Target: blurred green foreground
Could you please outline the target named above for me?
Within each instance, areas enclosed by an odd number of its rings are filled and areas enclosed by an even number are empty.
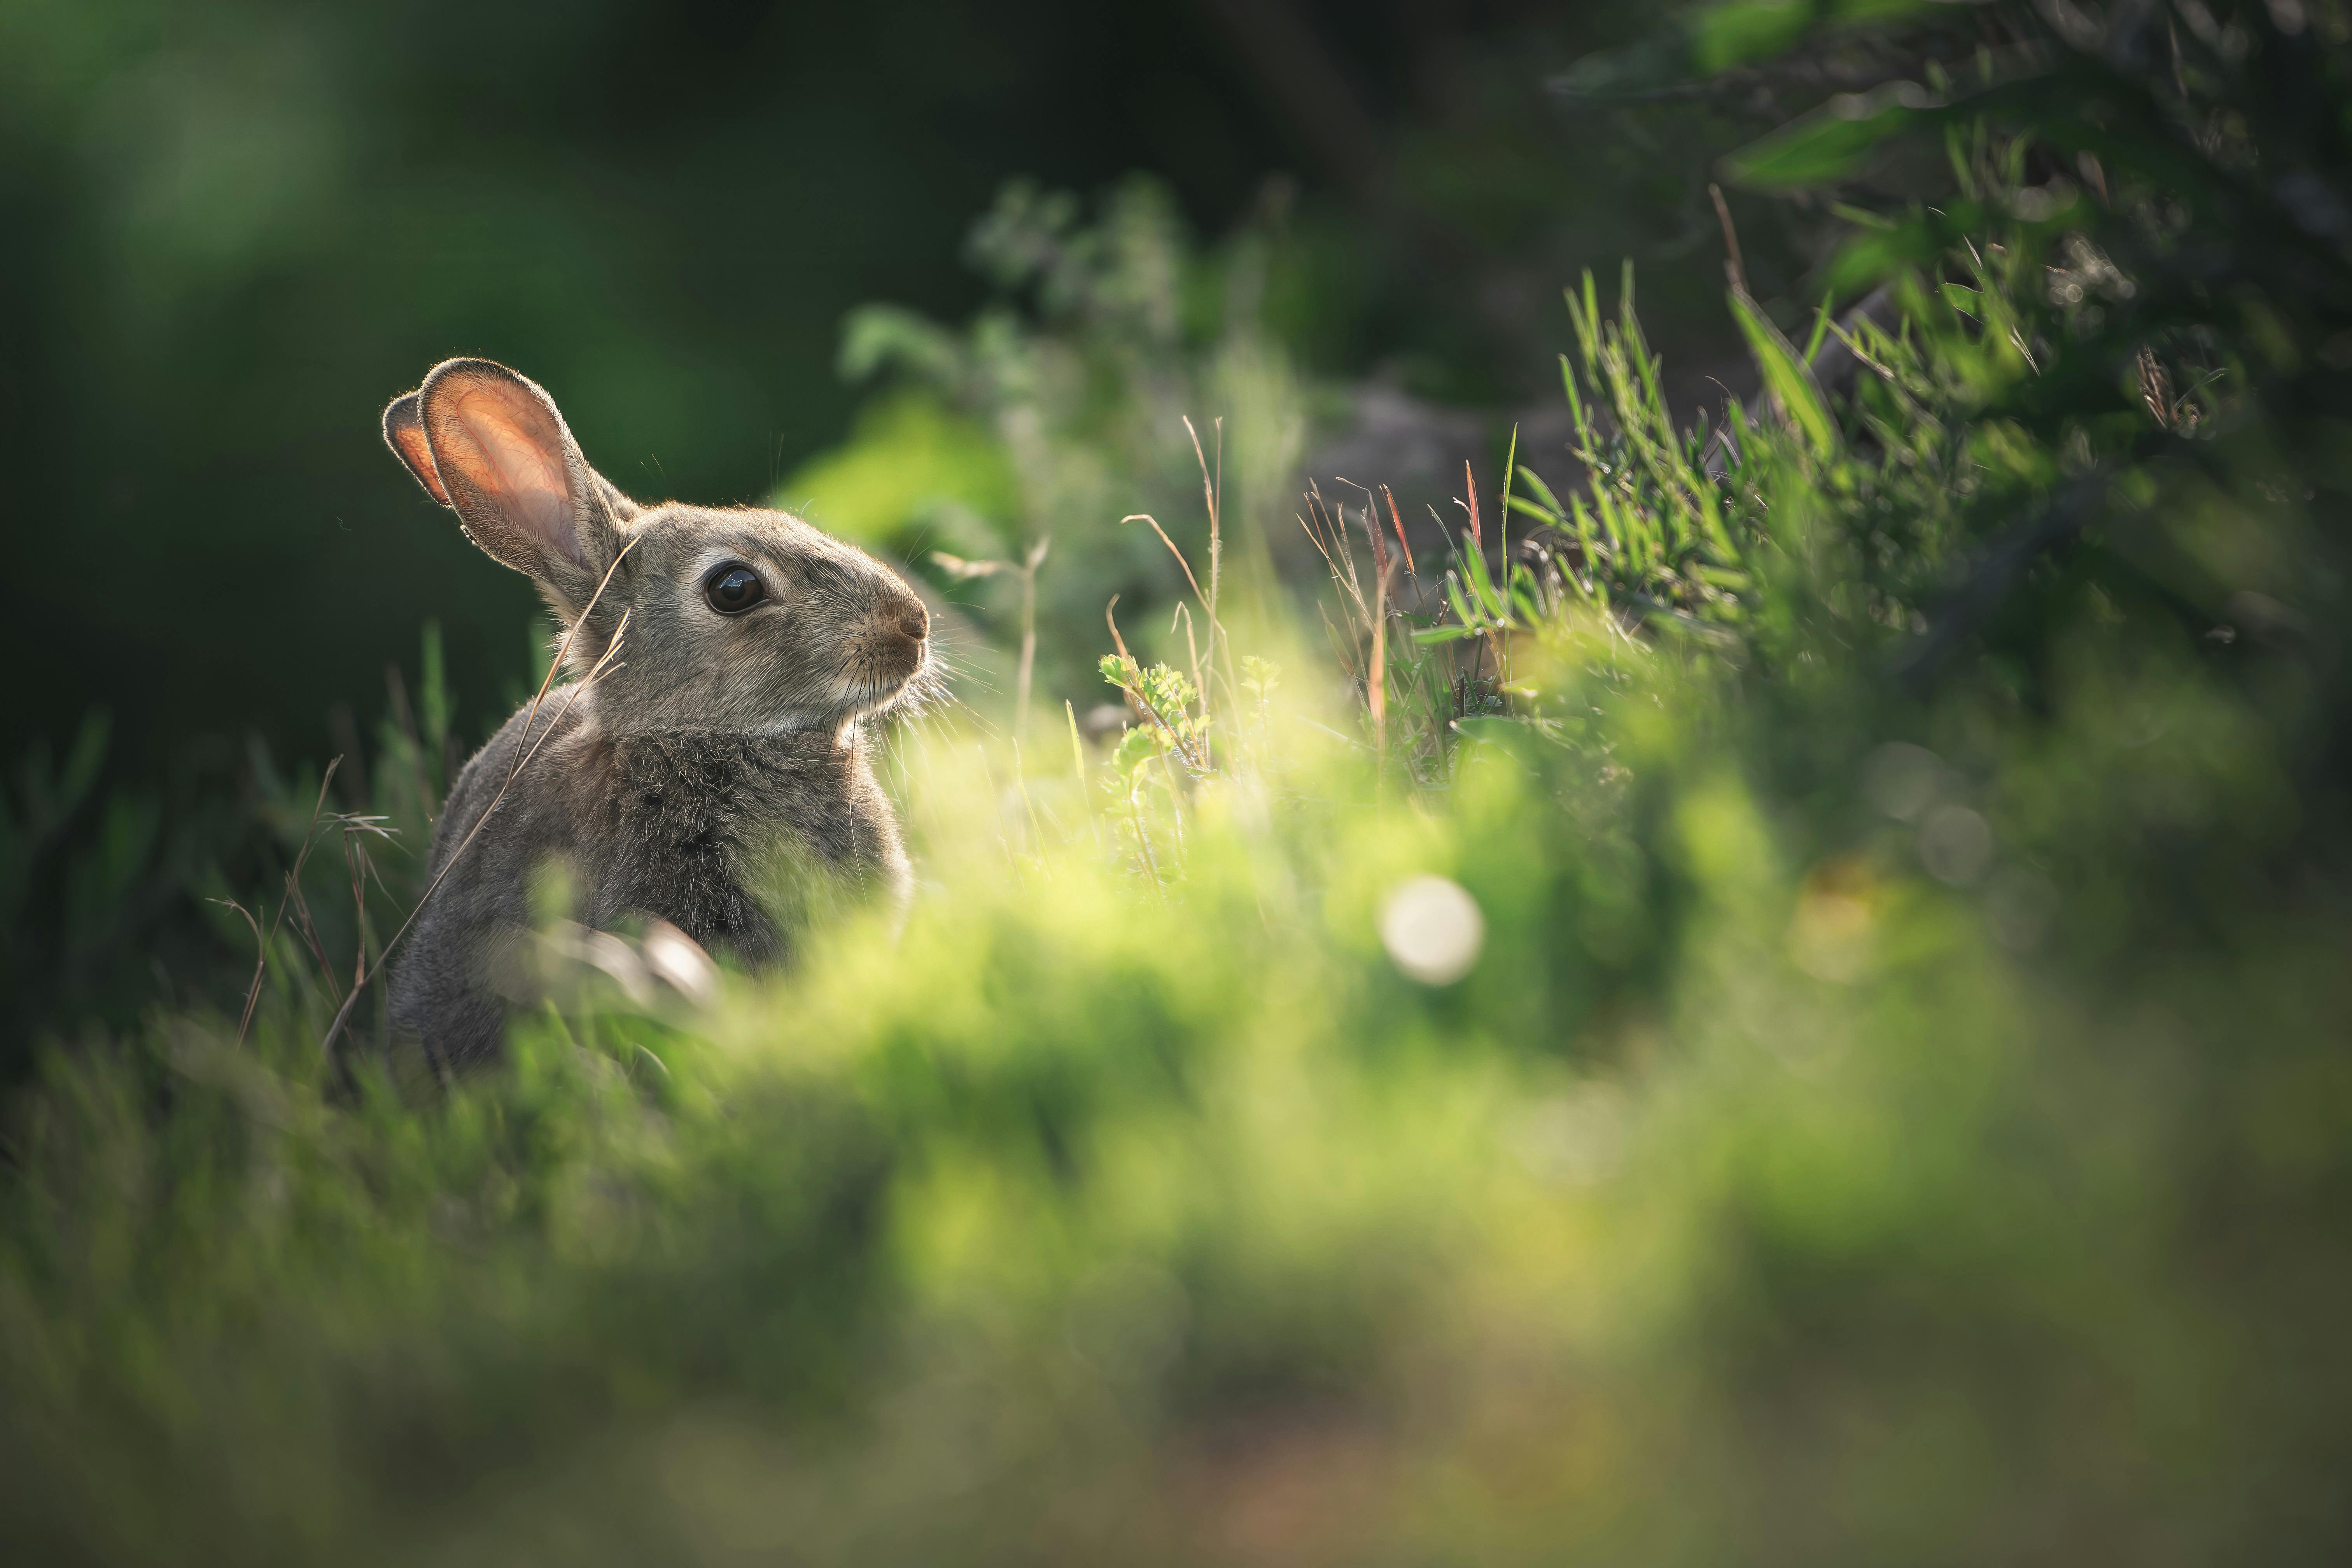
[[[1766,393],[1711,437],[1667,416],[1631,302],[1577,293],[1568,374],[1586,482],[1482,475],[1476,535],[1414,565],[1360,499],[1310,511],[1336,581],[1313,621],[1289,616],[1231,539],[1223,616],[1204,556],[1190,630],[1106,664],[1130,727],[1100,747],[1041,704],[1020,734],[953,710],[898,731],[891,763],[927,884],[903,934],[867,916],[828,927],[788,975],[726,980],[712,1005],[590,973],[518,1028],[509,1067],[446,1085],[357,1044],[320,1050],[351,974],[311,961],[307,908],[274,929],[253,1020],[199,1006],[53,1052],[19,1107],[0,1213],[0,1527],[20,1563],[2285,1563],[2340,1561],[2352,1541],[2352,1078],[2344,635],[2352,467],[2352,258],[2228,142],[2179,136],[2175,98],[2206,93],[2326,190],[2352,173],[2336,59],[2304,31],[2180,73],[2066,41],[1793,131],[1737,166],[1758,187],[1822,184],[1923,142],[1957,182],[1948,201],[1859,211],[1818,318],[1783,322],[1736,294]],[[432,803],[432,750],[389,746],[369,787],[408,832]],[[369,826],[322,817],[308,899],[322,905]],[[1829,341],[1864,363],[1849,393],[1815,378]]]

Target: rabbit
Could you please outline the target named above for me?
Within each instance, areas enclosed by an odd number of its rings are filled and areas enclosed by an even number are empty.
[[[563,661],[572,679],[515,714],[462,769],[435,830],[427,892],[392,973],[391,1018],[439,1064],[464,1065],[497,1056],[510,1005],[499,965],[533,926],[532,892],[554,868],[572,896],[569,914],[593,929],[650,916],[756,968],[784,958],[792,932],[767,898],[781,873],[799,870],[818,901],[877,894],[903,910],[913,881],[897,818],[873,772],[867,721],[937,693],[927,607],[901,578],[868,554],[779,510],[636,503],[590,468],[549,394],[520,374],[485,359],[450,359],[384,410],[385,441],[434,500],[455,511],[465,535],[496,561],[528,574],[571,635]]]

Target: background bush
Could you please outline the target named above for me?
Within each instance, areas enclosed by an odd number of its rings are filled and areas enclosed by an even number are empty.
[[[1871,10],[1738,5],[1579,68],[1564,87],[1586,101],[1811,82],[1846,95],[1726,161],[1724,174],[1843,216],[1800,310],[1736,273],[1727,311],[1762,389],[1693,426],[1675,412],[1632,304],[1581,287],[1559,332],[1578,465],[1495,469],[1412,563],[1377,492],[1302,502],[1330,584],[1294,619],[1270,570],[1250,619],[1213,615],[1166,546],[1054,488],[1120,472],[1201,566],[1176,405],[1246,336],[1130,288],[1137,255],[1187,258],[1148,193],[1084,220],[1026,194],[1001,205],[980,248],[1025,236],[1019,299],[961,330],[869,314],[849,342],[887,347],[902,378],[834,471],[868,479],[867,537],[1056,542],[1037,580],[1060,682],[1088,645],[1050,574],[1160,595],[1157,624],[1101,665],[1129,727],[1096,746],[1046,683],[1016,752],[1002,693],[895,737],[892,766],[928,883],[906,932],[839,927],[792,974],[729,980],[710,1009],[585,974],[518,1029],[507,1067],[444,1085],[356,1040],[320,1048],[352,973],[413,897],[377,828],[415,835],[446,778],[448,718],[437,679],[390,720],[352,812],[308,777],[278,785],[296,877],[243,881],[266,943],[248,1026],[241,965],[201,996],[48,1053],[20,1099],[0,1225],[0,1515],[41,1560],[1401,1561],[2334,1560],[2344,1543],[2346,1197],[2343,531],[2345,18],[2333,7]],[[1432,876],[1465,890],[1484,932],[1458,975],[1433,972],[1396,902]],[[94,741],[35,775],[37,805],[88,791]],[[871,451],[897,430],[937,479],[891,493]],[[1007,367],[1102,377],[1100,402],[1054,401]],[[1218,541],[1241,558],[1254,505],[1227,487]],[[981,600],[974,628],[1004,643],[1015,611]],[[1229,280],[1231,256],[1160,270]]]

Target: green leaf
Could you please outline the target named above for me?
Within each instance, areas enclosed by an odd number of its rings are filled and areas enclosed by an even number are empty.
[[[1507,563],[1509,543],[1508,535],[1508,519],[1511,508],[1513,482],[1517,470],[1517,451],[1518,441],[1518,426],[1515,423],[1513,426],[1504,472],[1501,499],[1502,504],[1498,513],[1498,540],[1504,558]]]
[[[1888,23],[1930,13],[1937,6],[1950,4],[1950,0],[1831,0],[1827,13],[1835,21],[1851,26]]]
[[[1931,102],[1924,89],[1911,82],[1897,82],[1866,95],[1841,95],[1824,108],[1727,156],[1722,166],[1728,181],[1759,191],[1787,191],[1819,187],[1844,179],[1885,140],[1914,123]]]
[[[1488,616],[1497,620],[1507,620],[1507,609],[1493,581],[1481,550],[1474,549],[1465,554],[1465,573],[1479,606]]]
[[[1564,510],[1554,493],[1541,477],[1523,464],[1517,471],[1547,510],[1549,516],[1556,519],[1562,515]],[[1524,511],[1531,510],[1522,505],[1520,509]],[[1514,498],[1522,501],[1525,498]]]
[[[1803,362],[1810,365],[1815,361],[1829,332],[1832,320],[1832,306],[1835,297],[1834,290],[1824,294],[1821,304],[1817,310],[1811,336],[1802,354]]]
[[[1450,606],[1465,629],[1474,629],[1480,618],[1464,596],[1459,581],[1455,574],[1448,572],[1446,581],[1446,593]]]
[[[1857,296],[1910,269],[1934,268],[1962,236],[1980,231],[1989,218],[1983,205],[1971,201],[1955,201],[1934,212],[1916,207],[1906,219],[1883,230],[1861,232],[1851,238],[1830,263],[1827,284],[1841,296]]]
[[[1147,725],[1126,730],[1111,758],[1112,766],[1117,774],[1130,780],[1138,771],[1169,749],[1169,743],[1157,727]]]
[[[1817,382],[1787,339],[1744,291],[1733,290],[1728,300],[1767,385],[1817,456],[1828,457],[1838,446],[1838,432]]]
[[[1474,627],[1456,625],[1415,629],[1410,634],[1415,643],[1427,646],[1459,640],[1477,635]]]
[[[1699,73],[1710,75],[1787,51],[1820,21],[1856,25],[1893,21],[1927,11],[1937,0],[1728,0],[1697,15],[1686,25],[1691,61]]]
[[[1539,581],[1532,569],[1521,565],[1513,570],[1509,585],[1510,599],[1524,621],[1531,625],[1540,622],[1544,614]]]
[[[1783,52],[1801,38],[1816,17],[1816,0],[1731,0],[1696,15],[1688,24],[1692,63],[1702,75],[1715,75],[1748,61]]]
[[[912,310],[892,305],[867,305],[853,310],[845,323],[836,369],[845,381],[865,381],[891,365],[901,365],[931,381],[944,384],[959,381],[963,372],[963,347],[955,333]]]
[[[1595,569],[1598,541],[1591,514],[1582,497],[1571,497],[1575,530],[1585,571],[1589,573]]]
[[[1891,216],[1845,203],[1832,203],[1830,209],[1833,215],[1859,228],[1881,232],[1891,231],[1898,226],[1897,220]]]
[[[1568,356],[1562,353],[1559,357],[1565,391],[1580,447],[1589,449],[1593,443],[1589,419],[1578,391],[1577,378]],[[1567,296],[1570,310],[1578,323],[1578,330],[1581,335],[1583,317],[1578,311],[1577,296],[1571,291]]]

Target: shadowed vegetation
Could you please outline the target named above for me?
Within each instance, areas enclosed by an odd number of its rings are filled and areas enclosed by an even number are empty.
[[[2341,1485],[2352,1377],[2337,1329],[2352,1286],[2345,605],[2352,390],[2352,25],[2337,5],[1717,5],[1560,79],[1578,113],[1816,89],[1821,109],[1727,156],[1719,174],[1823,229],[1800,289],[1731,267],[1722,319],[1751,368],[1694,424],[1625,273],[1571,278],[1554,330],[1560,440],[1504,445],[1432,521],[1360,472],[1286,491],[1316,395],[1255,309],[1257,236],[1196,247],[1144,185],[1092,208],[1016,188],[972,242],[1012,292],[966,328],[869,309],[844,334],[849,369],[887,376],[847,445],[786,481],[828,522],[935,575],[992,689],[891,734],[889,772],[925,884],[902,932],[868,915],[824,929],[790,973],[673,983],[647,939],[586,944],[550,923],[548,989],[498,1068],[445,1083],[394,1051],[364,998],[347,1043],[320,1045],[419,891],[413,844],[446,785],[453,745],[436,642],[364,757],[268,786],[268,854],[175,869],[131,804],[87,842],[53,830],[94,784],[102,731],[26,771],[7,842],[79,914],[38,956],[127,911],[141,877],[198,893],[242,952],[129,1027],[57,1028],[14,1112],[0,1220],[0,1515],[41,1562],[1642,1562],[2335,1561],[2352,1534]]]

